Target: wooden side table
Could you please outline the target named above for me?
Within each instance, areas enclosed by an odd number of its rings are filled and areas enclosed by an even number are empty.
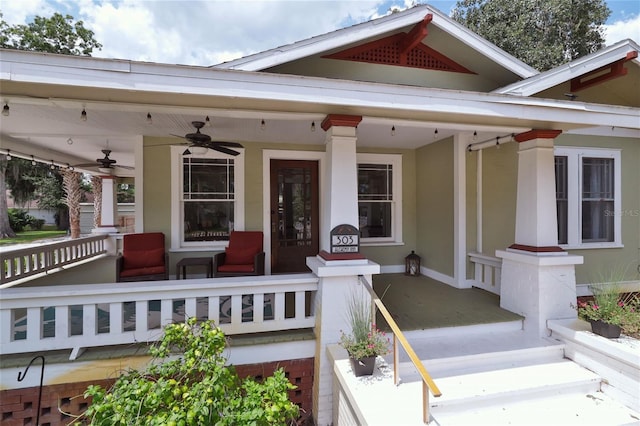
[[[176,265],[176,280],[180,279],[180,271],[182,271],[182,279],[186,279],[186,270],[188,266],[206,266],[207,270],[207,278],[213,278],[213,257],[188,257],[180,260]]]

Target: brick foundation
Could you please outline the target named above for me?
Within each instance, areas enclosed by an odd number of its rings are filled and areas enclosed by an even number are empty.
[[[40,426],[55,426],[72,424],[76,417],[84,412],[90,403],[83,395],[88,386],[93,384],[108,388],[114,383],[115,379],[60,384],[43,387],[41,405]],[[274,371],[280,367],[284,368],[286,377],[298,388],[290,392],[290,400],[300,406],[301,420],[302,425],[311,418],[312,397],[314,358],[301,359],[267,363],[235,366],[237,372],[240,378],[252,376],[258,379],[272,375]],[[0,425],[5,426],[18,426],[35,425],[39,391],[38,387],[25,388],[0,391]]]

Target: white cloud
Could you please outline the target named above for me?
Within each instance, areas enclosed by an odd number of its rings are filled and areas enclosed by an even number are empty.
[[[640,43],[640,13],[634,17],[625,20],[617,21],[609,25],[605,25],[605,42],[607,46],[615,43],[624,39],[633,39],[635,42]]]
[[[181,64],[210,65],[284,45],[370,19],[384,2],[380,0],[364,1],[266,1],[146,1],[126,0],[96,3],[91,0],[82,0],[78,5],[77,19],[82,19],[87,27],[95,31],[95,37],[103,46],[102,50],[93,52],[93,56]]]

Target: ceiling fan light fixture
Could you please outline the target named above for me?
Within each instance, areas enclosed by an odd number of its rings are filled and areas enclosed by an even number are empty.
[[[9,107],[7,102],[6,101],[4,107],[3,105],[2,114],[4,116],[9,116],[10,114],[10,107]]]
[[[81,113],[81,120],[86,122],[87,120],[87,113],[85,109],[84,107]]]

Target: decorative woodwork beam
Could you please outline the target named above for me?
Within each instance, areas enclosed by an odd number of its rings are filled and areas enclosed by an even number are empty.
[[[571,92],[576,92],[612,79],[626,75],[628,71],[624,66],[625,62],[632,60],[638,57],[638,51],[630,51],[625,57],[610,64],[582,75],[571,80],[570,89]]]
[[[514,136],[514,139],[519,143],[520,143],[535,139],[554,139],[563,132],[561,130],[545,129],[532,129],[534,130],[527,131]]]
[[[357,127],[361,120],[362,120],[362,116],[345,115],[335,114],[328,114],[325,118],[321,124],[321,128],[326,131],[334,126]]]
[[[433,18],[433,14],[426,14],[423,20],[415,25],[410,32],[405,35],[403,39],[399,43],[399,49],[400,57],[406,59],[406,55],[425,38],[428,34],[427,25],[431,22]]]

